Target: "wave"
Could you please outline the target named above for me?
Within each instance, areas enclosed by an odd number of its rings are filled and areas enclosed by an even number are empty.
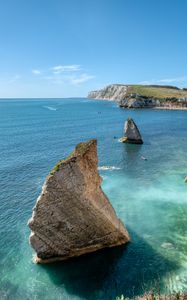
[[[100,177],[104,180],[105,180],[109,177],[104,175],[103,175]]]
[[[121,168],[120,167],[110,166],[102,166],[98,167],[98,170],[111,170],[109,171],[116,170],[120,170]]]
[[[165,249],[174,249],[175,248],[174,244],[167,242],[165,242],[161,244],[161,247]]]
[[[58,109],[50,106],[43,106],[43,107],[52,111],[56,111]]]

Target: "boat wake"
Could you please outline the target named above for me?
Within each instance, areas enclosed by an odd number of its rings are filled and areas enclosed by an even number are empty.
[[[49,106],[42,106],[45,108],[52,111],[56,111],[57,109],[53,107]]]

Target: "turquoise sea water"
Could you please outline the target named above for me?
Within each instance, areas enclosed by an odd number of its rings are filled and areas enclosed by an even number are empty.
[[[115,299],[115,296],[123,293],[127,296],[139,295],[154,288],[159,286],[163,292],[176,290],[187,291],[187,187],[184,183],[184,178],[187,174],[187,111],[126,110],[120,109],[113,103],[104,101],[100,102],[83,99],[68,99],[32,100],[0,100],[0,299],[49,299],[78,300]],[[56,162],[69,154],[77,143],[92,138],[98,138],[98,149],[100,173],[103,178],[103,188],[115,208],[118,215],[124,222],[131,235],[131,241],[127,246],[102,251],[64,262],[48,265],[36,265],[32,263],[33,252],[28,243],[29,230],[27,224],[37,197],[41,190],[45,177]],[[145,143],[141,145],[128,145],[119,143],[114,137],[122,137],[124,122],[129,115],[133,117],[140,129]],[[148,158],[147,162],[141,159],[142,155]]]

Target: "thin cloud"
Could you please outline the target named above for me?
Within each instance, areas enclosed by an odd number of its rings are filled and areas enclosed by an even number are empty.
[[[72,85],[77,86],[89,81],[90,80],[94,78],[95,78],[95,76],[86,74],[86,73],[81,74],[76,76],[75,75],[69,76],[48,76],[44,78],[50,81],[55,84],[61,85],[65,84],[68,85]]]
[[[34,75],[40,75],[41,73],[41,71],[37,69],[33,69],[32,72]]]
[[[169,84],[176,83],[181,84],[179,83],[183,84],[181,83],[187,82],[187,76],[180,76],[182,77],[170,78],[166,78],[157,80],[153,79],[152,80],[144,81],[139,82],[139,84],[147,85],[158,84]]]
[[[15,83],[16,82],[21,78],[20,75],[18,75],[18,74],[14,76],[8,80],[8,83]]]
[[[170,78],[169,78],[158,80],[158,82],[163,83],[170,83],[179,82],[183,82],[187,81],[187,76],[182,76],[184,77]]]
[[[80,65],[76,64],[71,64],[73,65],[58,65],[48,69],[41,71],[37,69],[33,69],[32,72],[35,75],[43,75],[39,77],[44,80],[47,80],[53,84],[64,85],[64,84],[69,85],[73,85],[75,86],[80,85],[94,78],[95,78],[95,76],[85,73],[87,72],[84,73]]]
[[[70,78],[69,83],[70,81],[70,84],[74,85],[78,85],[86,82],[90,80],[95,78],[95,76],[86,74],[86,73],[82,74],[81,74],[78,76]]]
[[[57,65],[59,66],[55,66],[51,68],[52,72],[55,74],[59,74],[65,72],[73,72],[80,71],[80,65]]]
[[[154,83],[156,81],[151,81],[153,80],[149,81],[142,81],[137,84],[144,85],[150,85]]]

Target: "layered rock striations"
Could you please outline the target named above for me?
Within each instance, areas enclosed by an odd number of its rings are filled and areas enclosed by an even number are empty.
[[[116,101],[120,102],[121,99],[122,101],[127,93],[127,86],[125,85],[118,85],[112,84],[114,85],[110,85],[102,89],[97,91],[93,91],[88,94],[88,98],[90,98],[102,100],[107,100]]]
[[[44,263],[67,259],[76,256],[91,252],[107,247],[111,247],[121,245],[129,241],[129,236],[127,231],[122,223],[117,217],[115,212],[108,199],[101,188],[101,178],[98,173],[97,168],[98,161],[97,156],[97,144],[96,140],[92,140],[77,145],[73,153],[65,160],[60,161],[51,172],[48,176],[44,184],[41,194],[37,200],[32,216],[28,223],[31,230],[30,243],[35,250],[37,254],[35,261],[39,263]]]
[[[127,118],[129,119],[125,122],[124,131],[125,136],[120,139],[121,142],[125,142],[135,144],[143,144],[143,141],[139,130],[137,126],[133,120],[132,118]]]

